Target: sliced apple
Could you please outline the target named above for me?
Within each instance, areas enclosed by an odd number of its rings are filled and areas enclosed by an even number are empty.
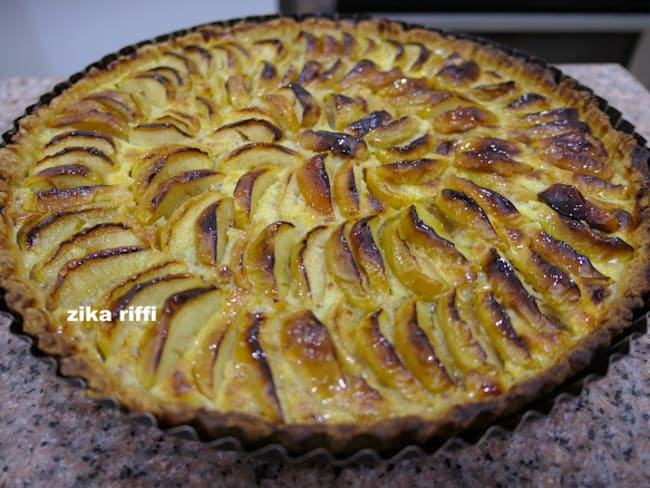
[[[311,158],[300,168],[295,172],[298,185],[303,196],[309,207],[313,210],[329,219],[333,219],[334,215],[333,211],[331,189],[328,174],[324,162],[327,154],[318,154]]]
[[[306,90],[303,86],[296,82],[297,83],[291,83],[287,86],[292,90],[302,109],[300,125],[302,127],[313,127],[318,122],[321,111],[318,103],[307,89]]]
[[[214,170],[203,169],[187,171],[168,178],[155,187],[150,187],[143,195],[139,206],[136,211],[136,215],[141,221],[150,222],[162,217],[167,217],[186,200],[191,197],[207,191],[222,181],[222,175]]]
[[[291,253],[296,240],[294,224],[282,221],[278,221],[270,224],[254,235],[244,250],[242,266],[238,271],[244,275],[249,289],[253,289],[262,294],[274,298],[284,297],[289,292],[290,278],[290,267]]]
[[[196,236],[197,240],[196,251],[199,262],[210,265],[216,265],[222,262],[225,252],[228,240],[228,235],[227,230],[232,227],[234,218],[233,211],[233,199],[226,197],[216,202],[210,204],[202,211],[196,223]]]
[[[325,226],[317,226],[306,233],[294,248],[291,258],[291,286],[293,294],[301,300],[308,300],[312,303],[319,303],[324,295],[326,286],[326,270],[322,259],[323,251],[327,234]]]
[[[74,309],[80,306],[90,305],[95,298],[104,294],[113,286],[150,267],[163,258],[162,254],[153,250],[149,250],[143,246],[126,246],[128,247],[110,248],[104,249],[67,262],[59,272],[56,280],[47,300],[47,306],[50,311],[59,308]]]
[[[41,263],[32,269],[31,274],[42,283],[51,284],[54,280],[59,270],[69,261],[81,258],[87,254],[109,248],[127,247],[141,245],[142,241],[125,223],[100,223],[80,230],[60,243]]]
[[[235,186],[233,194],[235,203],[234,212],[235,224],[238,228],[242,228],[248,223],[251,212],[271,185],[276,182],[277,175],[274,167],[268,166],[266,167],[262,166],[247,172],[239,178]]]
[[[348,125],[363,117],[367,110],[367,102],[360,97],[352,98],[346,95],[336,93],[332,93],[324,98],[324,102],[329,126],[335,130],[341,130]]]
[[[176,175],[190,171],[212,169],[214,165],[208,153],[201,149],[189,146],[175,146],[163,146],[152,153],[147,154],[144,162],[135,166],[132,172],[132,176],[136,181],[141,190],[144,191],[149,187],[158,185],[163,181]]]
[[[92,147],[100,151],[112,159],[115,152],[116,146],[113,138],[109,135],[94,131],[88,130],[70,130],[55,134],[44,147],[44,150],[47,151],[47,155],[52,155],[59,152],[64,149],[71,147]]]
[[[497,116],[486,109],[473,106],[462,106],[457,108],[443,113],[436,117],[433,126],[436,131],[443,134],[464,133],[480,126],[493,126],[499,123]]]
[[[363,140],[344,133],[333,132],[321,130],[314,131],[310,129],[301,133],[299,137],[299,141],[302,146],[310,150],[317,152],[322,152],[329,151],[336,155],[346,157],[352,157],[358,160],[364,160],[370,155],[366,144]]]
[[[28,178],[24,183],[36,191],[45,191],[53,189],[61,189],[100,184],[104,183],[101,173],[97,173],[87,166],[83,164],[68,164],[66,165],[54,166],[43,169]]]
[[[339,168],[335,175],[334,180],[333,192],[338,209],[345,218],[354,218],[359,216],[360,210],[360,200],[355,177],[355,163],[352,161],[347,161]]]
[[[424,329],[433,327],[430,314],[419,314],[417,302],[413,300],[407,300],[395,311],[394,337],[395,335],[394,346],[404,364],[423,386],[432,393],[438,393],[446,389],[453,388],[454,385],[443,363],[438,356]]]
[[[157,323],[147,329],[142,338],[136,373],[139,380],[146,388],[150,388],[162,381],[172,370],[192,343],[195,337],[211,316],[218,311],[221,304],[221,292],[213,286],[205,286],[180,291],[168,296],[161,308]]]
[[[235,168],[241,170],[248,170],[255,169],[266,166],[277,166],[281,167],[296,166],[302,162],[299,153],[285,146],[273,143],[259,142],[253,142],[245,145],[231,152],[223,159],[221,163],[224,167]]]

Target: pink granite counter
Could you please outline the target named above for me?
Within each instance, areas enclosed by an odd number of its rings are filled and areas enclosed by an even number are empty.
[[[10,333],[4,320],[0,323],[0,486],[254,486],[410,486],[647,486],[650,482],[650,335],[638,336],[631,341],[630,353],[613,362],[606,376],[589,383],[578,397],[563,396],[547,416],[530,416],[515,432],[494,429],[475,445],[453,444],[433,454],[366,466],[336,467],[321,463],[293,463],[261,459],[219,449],[195,441],[179,439],[86,398],[78,388],[56,375],[51,364],[30,354],[27,342]],[[650,93],[619,65],[569,65],[560,67],[609,100],[649,139],[650,135]],[[9,127],[10,121],[54,83],[56,79],[12,79],[0,80],[0,133]]]

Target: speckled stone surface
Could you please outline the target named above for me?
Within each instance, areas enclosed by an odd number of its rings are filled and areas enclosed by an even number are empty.
[[[611,364],[606,376],[590,381],[578,397],[563,395],[548,415],[528,417],[514,432],[494,428],[475,445],[456,443],[430,455],[420,455],[401,460],[344,467],[312,462],[294,464],[279,460],[255,458],[243,454],[220,450],[199,442],[177,438],[84,397],[78,387],[57,376],[51,364],[30,354],[27,341],[10,333],[5,320],[0,321],[0,486],[257,486],[319,487],[334,486],[374,487],[489,486],[648,486],[650,482],[650,334],[632,338],[630,352]],[[650,138],[650,94],[619,65],[569,65],[560,67],[606,98],[639,128],[640,134]],[[0,132],[9,127],[9,122],[58,80],[52,79],[0,79]]]

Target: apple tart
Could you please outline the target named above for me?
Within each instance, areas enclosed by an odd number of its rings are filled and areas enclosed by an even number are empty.
[[[628,325],[648,288],[648,154],[632,135],[616,130],[591,93],[539,62],[470,39],[380,20],[271,18],[201,26],[125,50],[89,68],[19,121],[0,153],[2,209],[0,275],[8,306],[23,317],[24,331],[38,338],[38,348],[59,358],[62,373],[86,378],[90,394],[115,398],[130,410],[153,413],[163,425],[191,424],[206,438],[235,434],[248,446],[276,442],[297,451],[324,445],[336,452],[433,440],[518,409],[587,365],[593,352]]]

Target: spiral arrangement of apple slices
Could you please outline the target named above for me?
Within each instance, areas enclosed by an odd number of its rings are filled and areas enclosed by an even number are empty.
[[[17,187],[11,215],[26,274],[35,282],[55,327],[120,387],[114,394],[128,403],[135,391],[152,411],[163,412],[168,400],[208,411],[245,413],[279,424],[368,424],[383,419],[413,415],[435,420],[456,406],[497,397],[555,366],[565,353],[600,326],[610,303],[620,297],[617,284],[637,251],[638,195],[642,179],[619,148],[622,135],[586,120],[587,102],[563,95],[541,69],[531,74],[505,55],[436,34],[375,21],[281,20],[258,24],[246,23],[230,28],[209,26],[167,42],[144,46],[101,71],[93,71],[38,113],[39,122],[10,149],[30,163]],[[111,310],[112,322],[66,323],[65,311],[86,306]],[[156,321],[119,320],[119,311],[137,305],[157,307]]]

